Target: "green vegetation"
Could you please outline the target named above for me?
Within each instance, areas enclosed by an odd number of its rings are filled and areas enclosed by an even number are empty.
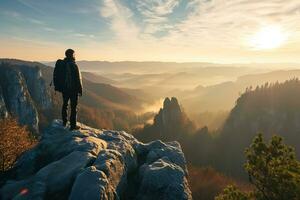
[[[249,194],[239,191],[235,186],[234,186],[231,185],[229,186],[228,187],[224,189],[223,193],[215,198],[215,200],[247,200],[251,199]]]
[[[300,162],[296,158],[294,149],[284,144],[282,138],[277,136],[273,136],[269,144],[265,143],[261,134],[254,139],[254,140],[250,147],[245,152],[247,160],[245,165],[245,169],[249,176],[250,183],[254,186],[254,190],[249,193],[242,192],[233,186],[227,187],[222,194],[215,198],[217,200],[246,200],[250,199],[261,200],[296,200],[300,199]]]
[[[223,128],[220,132],[218,137],[214,141],[216,147],[212,152],[211,156],[215,158],[217,162],[215,166],[219,170],[236,177],[247,177],[243,170],[242,166],[245,160],[243,153],[243,150],[250,145],[256,134],[260,132],[269,140],[275,133],[276,134],[284,138],[287,144],[295,147],[296,154],[300,156],[299,135],[300,109],[300,82],[298,79],[294,79],[283,82],[285,83],[275,83],[271,84],[267,83],[259,87],[254,88],[250,87],[238,98],[235,106],[230,113],[225,123]],[[197,159],[202,160],[202,158]]]

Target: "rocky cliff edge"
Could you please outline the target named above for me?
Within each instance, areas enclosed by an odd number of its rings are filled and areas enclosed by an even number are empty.
[[[151,200],[158,199],[162,200],[167,199],[192,199],[187,179],[187,170],[185,158],[180,146],[178,142],[172,142],[164,143],[160,141],[155,141],[145,144],[138,141],[133,136],[123,131],[97,130],[81,124],[81,129],[78,131],[70,131],[62,126],[60,120],[54,120],[50,127],[43,133],[40,141],[36,147],[22,155],[18,160],[15,169],[15,179],[7,181],[0,191],[2,199],[65,199],[96,200],[131,199]]]

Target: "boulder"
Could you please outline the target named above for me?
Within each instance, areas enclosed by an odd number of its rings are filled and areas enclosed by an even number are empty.
[[[72,200],[79,200],[77,199],[84,200],[101,199],[112,200],[116,199],[117,194],[115,192],[114,187],[110,185],[108,180],[107,177],[104,172],[100,171],[95,168],[97,167],[91,166],[78,175],[73,186],[69,199]]]
[[[146,200],[158,199],[162,200],[177,199],[192,199],[191,194],[188,188],[188,183],[183,169],[177,165],[172,163],[167,157],[164,157],[150,164],[144,164],[140,169],[141,184],[138,195],[137,194],[137,199]]]

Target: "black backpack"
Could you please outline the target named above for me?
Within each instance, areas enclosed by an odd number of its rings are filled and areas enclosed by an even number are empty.
[[[62,92],[63,92],[64,87],[65,83],[65,61],[60,59],[58,59],[55,65],[54,71],[53,74],[53,79],[54,87],[55,91]]]

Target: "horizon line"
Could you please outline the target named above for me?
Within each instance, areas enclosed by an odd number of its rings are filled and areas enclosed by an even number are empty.
[[[202,64],[221,65],[255,65],[266,64],[273,64],[277,65],[281,64],[290,65],[300,65],[300,62],[222,62],[218,62],[198,61],[189,61],[185,62],[177,61],[167,61],[147,60],[140,61],[130,60],[89,60],[81,59],[79,60],[75,60],[78,62],[98,62],[117,63],[123,63],[127,62],[138,63],[166,63],[185,64]],[[29,60],[17,58],[14,58],[0,57],[0,61],[1,60],[7,59],[24,61],[35,62],[39,62],[44,64],[47,63],[56,62],[56,60]]]

